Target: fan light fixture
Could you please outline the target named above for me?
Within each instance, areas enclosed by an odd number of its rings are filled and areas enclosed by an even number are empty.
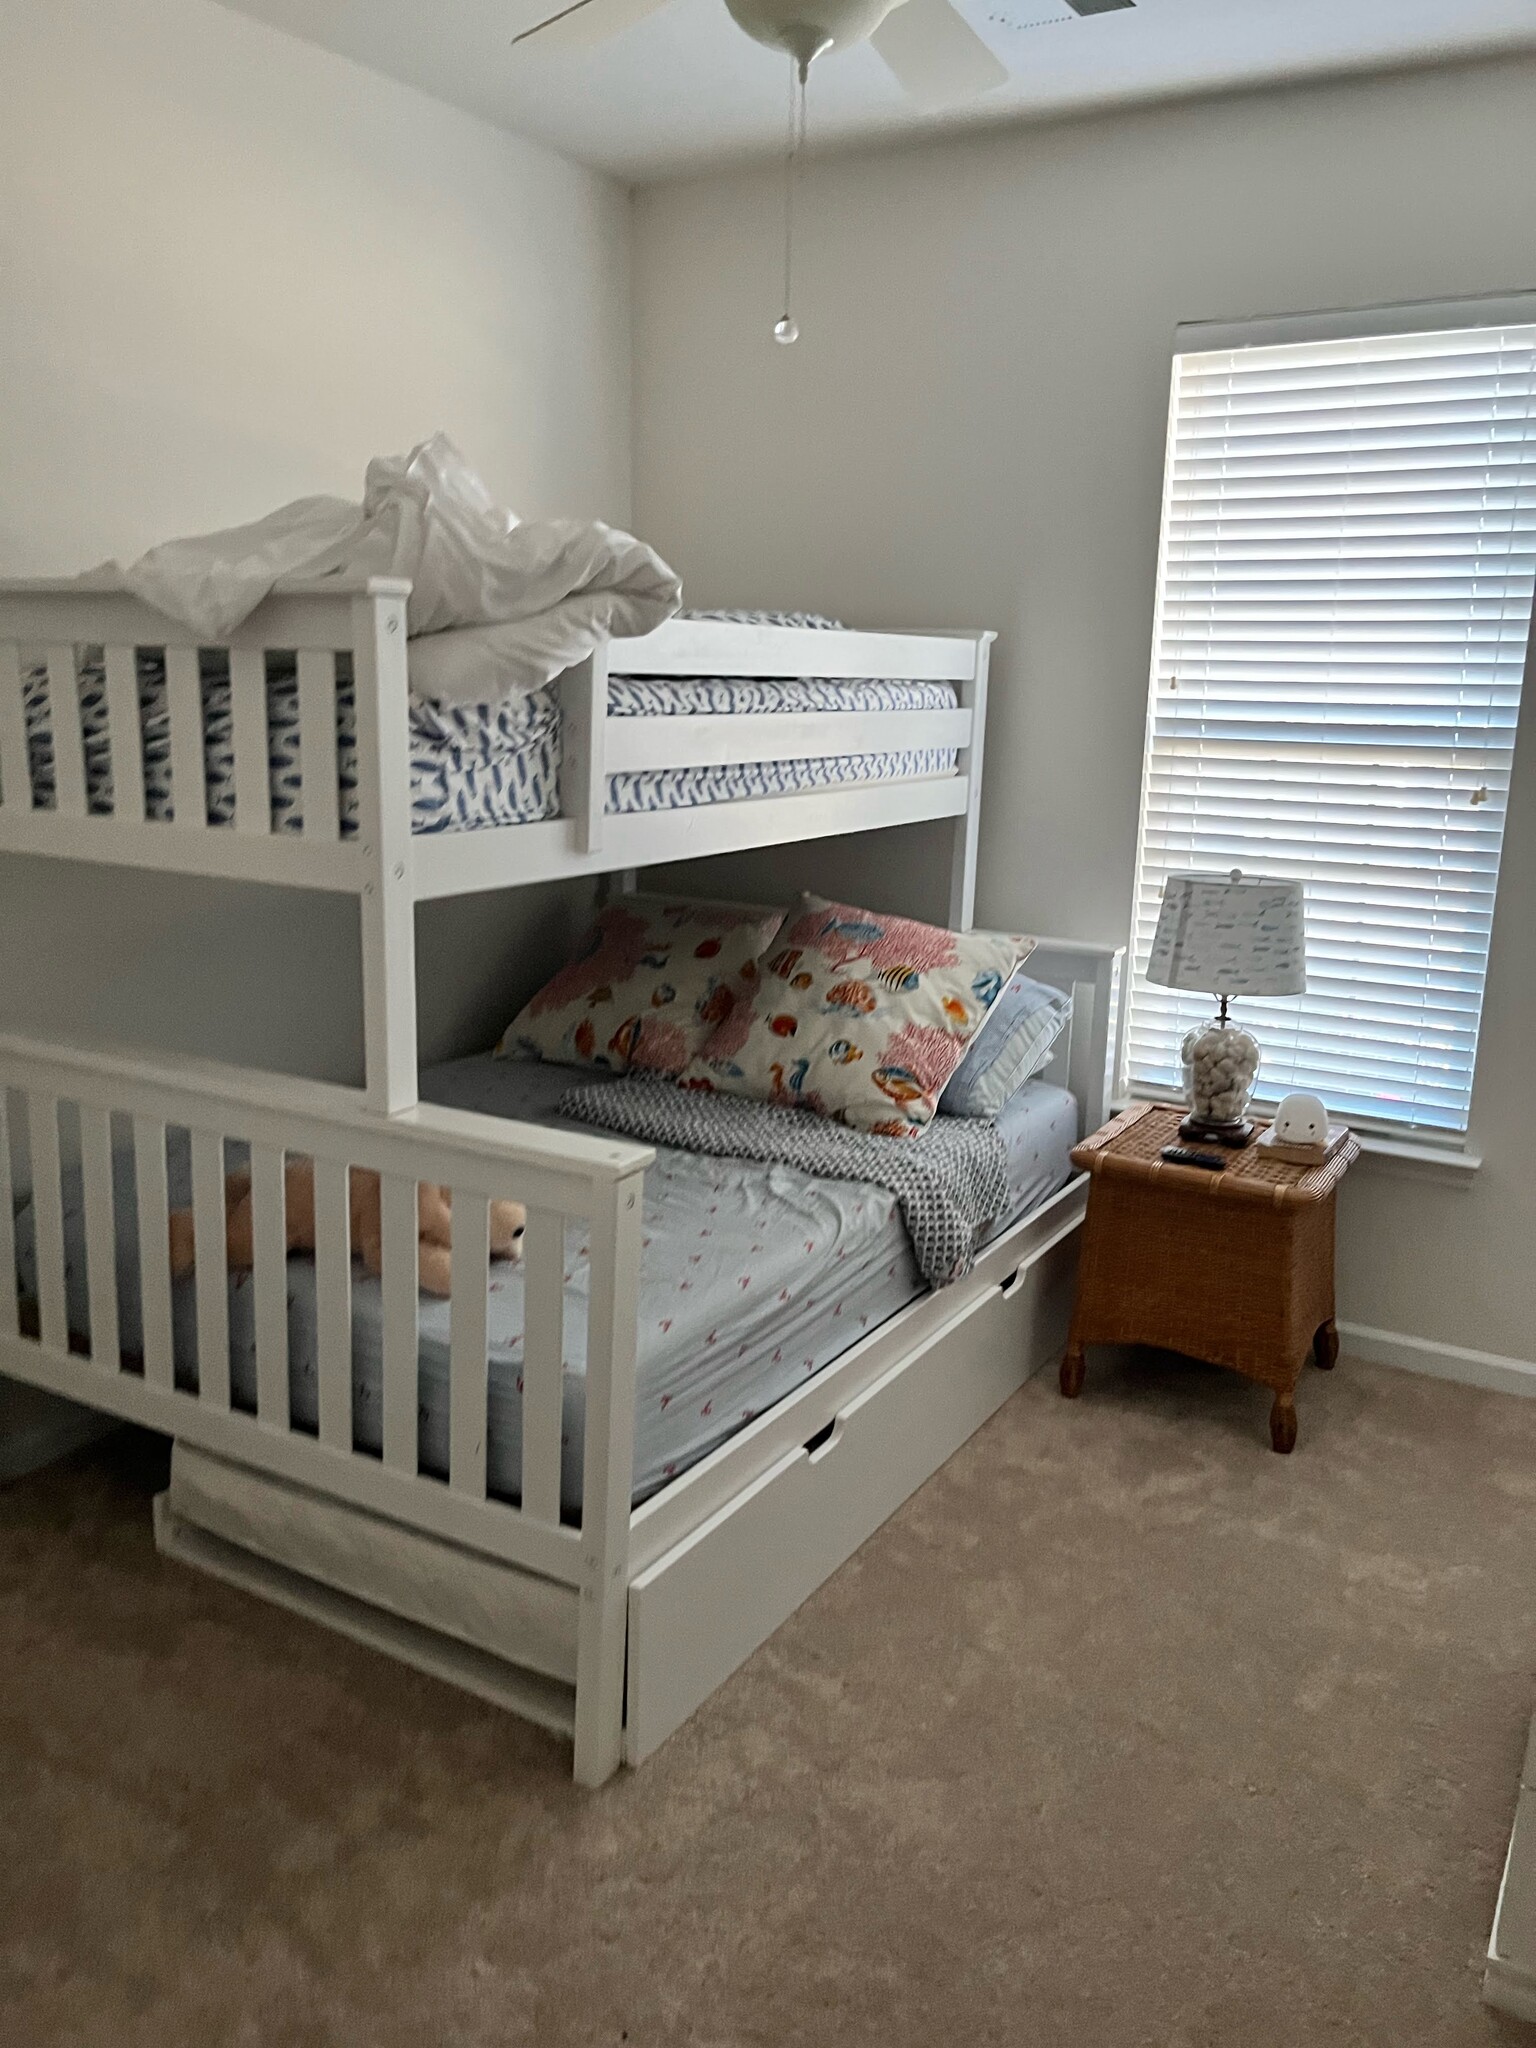
[[[760,44],[787,53],[805,70],[821,54],[868,39],[902,0],[724,0],[728,12],[745,33]]]
[[[806,135],[806,88],[811,65],[821,56],[868,40],[910,98],[923,108],[936,108],[974,98],[1005,82],[1010,74],[1003,63],[948,0],[724,0],[732,19],[752,40],[789,57],[792,69],[789,133],[785,167],[785,245],[783,310],[773,329],[776,341],[792,344],[800,333],[791,309],[794,202],[798,163]],[[538,50],[595,46],[657,11],[667,0],[573,0],[512,38],[515,46],[535,39]],[[1063,0],[1076,15],[1085,16],[1133,7],[1137,0]]]

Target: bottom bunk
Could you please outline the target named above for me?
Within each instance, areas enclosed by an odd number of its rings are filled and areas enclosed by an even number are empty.
[[[177,1451],[158,1531],[166,1549],[574,1735],[576,1777],[591,1785],[651,1750],[1032,1372],[1061,1354],[1085,1193],[1066,1152],[1100,1108],[1116,954],[1054,945],[1031,960],[1074,1000],[1048,1071],[1015,1092],[996,1122],[1008,1159],[1007,1194],[971,1271],[929,1290],[885,1186],[622,1141],[552,1113],[569,1074],[536,1064],[475,1058],[431,1072],[418,1109],[381,1119],[354,1092],[184,1061],[174,1069],[116,1055],[0,1039],[0,1372],[171,1435]],[[418,1293],[418,1185],[452,1193],[451,1292],[441,1302]],[[230,1165],[248,1159],[252,1269],[229,1272]],[[312,1250],[290,1256],[285,1162],[311,1161]],[[489,1264],[493,1202],[526,1205],[526,1258]],[[351,1228],[352,1173],[379,1175],[377,1264]],[[186,1199],[200,1256],[177,1277],[170,1218]]]
[[[621,1755],[632,1766],[649,1756],[1023,1384],[1062,1356],[1070,1315],[1085,1184],[1079,1177],[996,1238],[951,1302],[925,1290],[820,1373],[736,1432],[632,1515]],[[566,1736],[575,1734],[580,1608],[574,1591],[324,1494],[178,1441],[167,1491],[156,1500],[155,1537],[162,1552]]]
[[[819,1179],[788,1169],[662,1149],[646,1177],[637,1318],[633,1503],[640,1503],[925,1291],[894,1194],[873,1184]],[[525,1291],[523,1266],[506,1262],[491,1268],[487,1307],[487,1492],[515,1504],[521,1495]],[[1080,1114],[1071,1092],[1036,1080],[1011,1098],[998,1122],[1008,1150],[1008,1200],[993,1237],[1066,1182]],[[558,1129],[552,1106],[569,1086],[608,1078],[583,1069],[482,1055],[429,1070],[420,1079],[423,1101]],[[591,1232],[580,1222],[567,1227],[564,1246],[561,1507],[568,1520],[580,1519]],[[418,1454],[421,1473],[443,1479],[449,1468],[452,1303],[423,1294],[418,1305]],[[377,1457],[382,1451],[384,1303],[381,1280],[355,1270],[351,1290],[353,1448]],[[319,1414],[319,1308],[315,1260],[299,1254],[289,1260],[286,1295],[289,1422],[297,1431],[316,1432]],[[133,1146],[114,1151],[119,1339],[131,1363],[142,1359],[142,1305]],[[232,1406],[251,1414],[257,1409],[255,1300],[249,1272],[230,1274],[227,1313]],[[65,1172],[63,1212],[69,1324],[77,1339],[89,1329],[84,1192],[78,1168]],[[193,1277],[172,1284],[172,1336],[176,1385],[194,1394],[198,1387],[197,1303]],[[172,1210],[191,1205],[189,1134],[170,1133],[166,1186]],[[26,1204],[17,1216],[17,1259],[23,1295],[36,1298],[33,1216]],[[245,1147],[231,1146],[225,1171],[246,1169]]]

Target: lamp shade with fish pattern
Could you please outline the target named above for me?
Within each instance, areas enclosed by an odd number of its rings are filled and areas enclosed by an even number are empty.
[[[1146,972],[1148,981],[1182,990],[1250,997],[1294,995],[1306,992],[1304,890],[1301,881],[1251,878],[1234,869],[1227,875],[1196,873],[1170,875],[1165,881],[1159,918]]]

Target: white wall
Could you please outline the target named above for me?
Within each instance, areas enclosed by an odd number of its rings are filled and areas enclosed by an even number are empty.
[[[125,560],[158,539],[247,519],[305,492],[359,493],[365,460],[446,427],[518,511],[629,516],[629,200],[622,188],[399,85],[202,0],[0,0],[0,574],[69,572],[114,553]],[[102,1031],[346,1080],[359,1073],[355,921],[349,903],[49,864],[0,861],[0,1024]],[[421,924],[423,1052],[431,1058],[486,1038],[506,1020],[509,991],[539,977],[572,914],[568,900],[468,902]]]
[[[799,210],[800,344],[784,350],[770,340],[780,268],[780,180],[773,170],[657,188],[638,201],[636,254],[636,523],[685,575],[693,602],[823,607],[864,625],[991,625],[1001,632],[989,736],[979,915],[988,922],[1119,940],[1128,923],[1147,680],[1171,337],[1180,320],[1476,293],[1536,284],[1536,65],[1509,63],[1208,102],[810,165]],[[1358,1322],[1523,1359],[1536,1358],[1536,1105],[1530,1040],[1536,1019],[1536,757],[1527,741],[1517,771],[1472,1133],[1488,1164],[1470,1193],[1361,1168],[1345,1185],[1341,1312]]]

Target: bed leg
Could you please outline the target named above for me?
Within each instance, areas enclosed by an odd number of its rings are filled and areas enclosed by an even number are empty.
[[[583,1587],[578,1627],[578,1663],[575,1712],[573,1777],[578,1784],[595,1789],[615,1773],[622,1760],[624,1688],[628,1592],[627,1583],[621,1580],[608,1587]]]
[[[1081,1394],[1085,1377],[1085,1348],[1079,1343],[1069,1343],[1059,1368],[1059,1383],[1061,1395],[1069,1399],[1075,1399]]]

